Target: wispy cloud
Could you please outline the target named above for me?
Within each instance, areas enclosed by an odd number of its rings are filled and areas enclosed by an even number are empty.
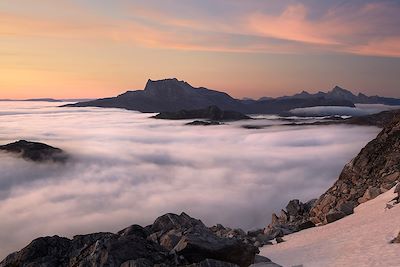
[[[109,41],[133,43],[147,47],[184,50],[243,52],[290,53],[318,52],[343,53],[399,57],[398,41],[400,37],[399,24],[400,5],[393,1],[365,2],[358,1],[342,5],[321,3],[322,9],[317,2],[300,2],[295,5],[283,0],[279,8],[275,7],[271,13],[268,8],[277,4],[266,2],[261,4],[254,1],[238,2],[221,1],[215,3],[216,7],[224,2],[227,7],[225,12],[219,16],[202,8],[200,4],[189,0],[183,8],[177,9],[171,8],[179,2],[168,1],[168,6],[161,2],[151,1],[147,4],[140,2],[115,2],[113,12],[97,12],[94,1],[91,6],[78,5],[71,7],[59,18],[43,15],[28,16],[2,12],[1,17],[0,36],[45,36],[53,38],[65,38],[86,39],[95,38]],[[320,14],[314,14],[316,9]]]

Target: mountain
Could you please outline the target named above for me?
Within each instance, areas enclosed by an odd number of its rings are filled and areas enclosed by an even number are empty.
[[[212,106],[216,106],[223,110],[227,110],[236,111],[249,114],[255,113],[274,114],[283,113],[295,108],[318,106],[343,106],[354,107],[354,104],[350,101],[338,99],[328,99],[323,96],[303,99],[272,99],[252,100],[248,99],[244,100],[235,99],[226,93],[208,89],[203,87],[195,88],[186,82],[175,79],[176,78],[156,81],[148,80],[144,90],[129,91],[116,97],[106,98],[66,105],[68,107],[88,107],[121,108],[146,112],[176,112],[180,110],[188,110],[203,109]]]
[[[66,106],[85,107],[89,106],[100,107],[105,107],[122,108],[130,110],[135,110],[143,112],[154,112],[177,111],[185,109],[201,109],[210,106],[217,106],[222,109],[227,110],[234,110],[241,109],[241,103],[237,100],[225,93],[200,87],[196,89],[186,82],[175,79],[166,79],[158,81],[148,80],[144,90],[129,91],[116,97],[107,98],[73,104]]]
[[[322,97],[326,99],[333,100],[338,100],[349,101],[355,104],[375,104],[396,105],[400,105],[400,99],[383,97],[377,96],[368,96],[364,94],[360,93],[358,95],[354,95],[351,91],[344,89],[336,85],[332,90],[326,93],[320,92],[313,94],[307,93],[309,92],[304,91],[298,94],[291,96],[286,96],[276,98],[278,99],[301,99],[320,98]]]

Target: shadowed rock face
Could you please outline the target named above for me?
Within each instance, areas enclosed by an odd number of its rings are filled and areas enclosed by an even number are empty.
[[[76,236],[72,239],[63,238],[58,236],[38,238],[20,251],[11,254],[0,263],[0,267],[29,266],[60,267],[85,266],[115,267],[150,266],[185,266],[232,267],[236,266],[247,267],[254,263],[258,249],[252,245],[244,243],[240,238],[226,238],[217,235],[200,221],[184,213],[179,215],[173,214],[167,214],[160,217],[151,225],[144,227],[133,225],[116,233],[99,233]],[[271,263],[266,257],[263,261]]]
[[[369,143],[361,151],[352,161],[345,166],[338,179],[331,188],[318,199],[310,214],[315,223],[329,223],[341,218],[352,213],[354,208],[358,205],[375,197],[393,187],[399,181],[400,177],[400,116],[397,114],[392,123],[386,126],[377,137]]]
[[[63,150],[42,143],[25,141],[26,140],[21,140],[16,142],[5,145],[0,146],[0,150],[5,151],[10,153],[19,154],[23,159],[39,162],[51,161],[56,162],[66,162],[67,156]]]
[[[216,106],[211,106],[205,109],[191,110],[181,110],[177,112],[162,112],[152,118],[161,119],[177,120],[188,119],[207,119],[211,121],[226,121],[247,120],[251,118],[239,112],[233,111],[224,111],[220,109]]]

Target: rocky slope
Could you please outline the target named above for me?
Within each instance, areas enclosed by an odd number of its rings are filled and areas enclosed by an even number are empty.
[[[10,153],[18,155],[27,160],[38,162],[52,161],[53,162],[65,162],[68,157],[66,153],[62,150],[42,143],[21,140],[16,142],[5,145],[0,146],[0,151],[4,151]]]
[[[393,121],[386,126],[377,137],[369,143],[361,151],[352,161],[345,166],[338,179],[331,188],[318,199],[310,213],[314,223],[328,223],[334,221],[352,213],[353,209],[359,204],[374,198],[378,195],[388,190],[395,185],[400,178],[400,116],[396,116]]]
[[[342,99],[329,99],[324,96],[308,98],[273,99],[251,100],[242,100],[236,99],[225,93],[205,88],[204,87],[196,88],[186,82],[175,79],[167,79],[156,81],[148,80],[144,90],[129,91],[116,97],[106,98],[66,105],[68,107],[103,107],[122,108],[130,110],[135,110],[143,112],[176,112],[180,110],[186,110],[203,109],[209,106],[217,106],[223,110],[230,110],[250,114],[258,113],[279,114],[283,112],[287,112],[292,109],[316,106],[345,106],[354,107],[354,104],[350,101]]]
[[[263,262],[272,267],[280,267],[264,257],[257,256],[258,248],[245,241],[246,235],[242,230],[233,230],[218,226],[208,228],[199,220],[192,218],[183,212],[181,215],[167,214],[157,218],[153,224],[145,227],[133,225],[116,233],[98,233],[76,236],[72,239],[57,236],[38,238],[20,251],[10,255],[0,263],[0,267],[28,266],[57,267],[87,266],[128,267],[170,266],[215,267],[246,267],[256,263]]]

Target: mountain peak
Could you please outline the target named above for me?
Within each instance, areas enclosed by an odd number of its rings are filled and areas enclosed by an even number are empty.
[[[349,92],[351,92],[337,85],[332,89],[331,93],[332,92],[347,92],[345,93]]]

